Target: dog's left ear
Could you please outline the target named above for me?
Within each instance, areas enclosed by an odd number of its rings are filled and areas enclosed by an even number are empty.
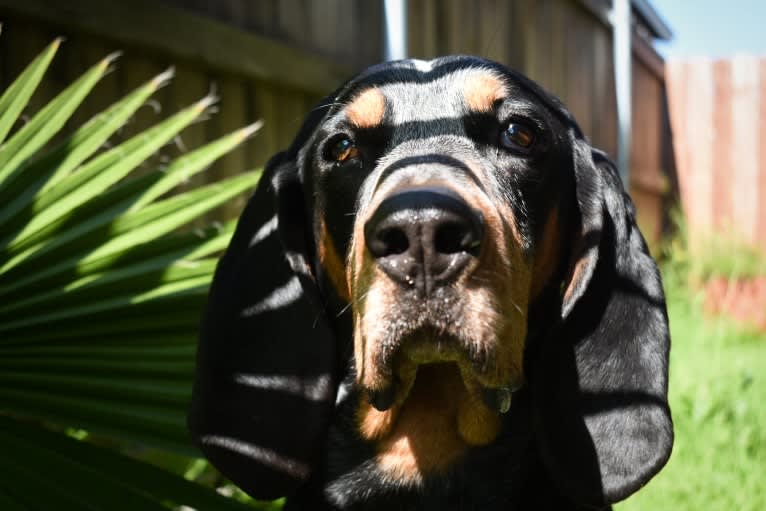
[[[635,222],[634,208],[622,185],[615,167],[604,155],[573,133],[575,179],[580,231],[575,238],[569,274],[562,289],[562,320],[553,332],[549,332],[532,361],[531,385],[540,450],[547,468],[563,491],[582,504],[603,506],[625,498],[645,484],[667,462],[673,443],[672,423],[667,398],[668,359],[670,342],[666,306],[658,269]]]
[[[321,454],[328,422],[333,409],[336,389],[336,348],[334,336],[325,315],[311,263],[311,231],[299,155],[326,111],[320,104],[308,117],[290,148],[272,158],[239,220],[236,231],[225,254],[219,263],[212,284],[199,342],[194,389],[188,423],[194,439],[205,455],[221,472],[249,494],[259,499],[272,499],[291,494],[310,478]]]

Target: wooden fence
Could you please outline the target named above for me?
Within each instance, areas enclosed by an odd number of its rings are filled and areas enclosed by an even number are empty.
[[[607,2],[556,0],[483,0],[479,2],[468,0],[412,0],[408,2],[410,52],[413,56],[425,58],[448,53],[473,53],[486,56],[522,71],[562,99],[593,143],[615,157],[617,145],[617,125],[611,27],[607,21]],[[648,41],[637,33],[633,37],[632,95],[633,125],[632,135],[630,192],[637,207],[639,224],[650,241],[658,241],[666,229],[670,187],[667,174],[674,172],[665,99],[664,63]]]
[[[742,56],[727,60],[698,59],[685,61],[672,61],[668,63],[668,92],[681,200],[692,238],[698,240],[717,233],[724,233],[733,239],[740,239],[766,250],[766,58]]]
[[[183,133],[185,145],[192,146],[262,117],[265,129],[252,141],[223,159],[200,181],[262,165],[270,155],[288,144],[305,112],[318,99],[355,72],[382,58],[382,1],[365,0],[161,0],[67,0],[0,0],[0,19],[4,24],[0,45],[0,84],[7,85],[20,69],[57,34],[68,37],[42,94],[34,98],[33,109],[104,55],[118,49],[125,51],[114,72],[98,86],[96,94],[75,121],[80,122],[151,76],[174,64],[178,73],[172,84],[157,95],[164,111],[142,110],[122,135],[128,136],[207,93],[214,83],[221,98],[219,113],[206,123],[193,126]],[[606,16],[608,2],[598,0],[408,0],[409,54],[422,58],[451,53],[471,53],[489,57],[522,71],[562,98],[593,142],[614,156],[616,148],[616,119],[611,32]],[[664,90],[662,61],[637,31],[634,40],[634,110],[636,117],[633,139],[631,187],[645,232],[655,240],[662,230],[663,202],[662,172],[667,171],[662,109]],[[241,206],[241,200],[222,214],[234,214]]]

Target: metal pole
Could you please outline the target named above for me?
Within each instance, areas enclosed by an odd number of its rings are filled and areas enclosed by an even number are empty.
[[[631,70],[632,61],[631,48],[631,5],[630,0],[613,0],[613,6],[610,16],[613,29],[613,58],[615,73],[615,79],[618,133],[617,134],[617,164],[623,184],[627,189],[629,185],[630,174],[631,124],[632,113],[631,106],[632,95]]]
[[[407,0],[384,0],[384,32],[385,36],[384,51],[384,58],[386,61],[403,59],[407,58]]]

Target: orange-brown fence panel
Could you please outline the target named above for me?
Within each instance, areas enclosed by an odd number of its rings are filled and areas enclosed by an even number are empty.
[[[692,240],[699,240],[718,233],[750,243],[766,250],[766,59],[752,56],[738,56],[728,60],[697,59],[668,62],[666,74],[669,104],[681,200]]]

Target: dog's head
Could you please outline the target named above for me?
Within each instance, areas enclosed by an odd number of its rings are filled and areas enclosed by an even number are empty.
[[[646,482],[666,462],[673,438],[666,396],[669,337],[659,273],[635,224],[633,209],[612,163],[587,143],[567,109],[533,82],[494,63],[467,56],[425,61],[404,61],[371,67],[323,101],[309,115],[293,145],[271,161],[216,275],[201,343],[192,425],[208,455],[239,483],[265,496],[287,493],[293,483],[308,478],[332,410],[338,380],[349,364],[362,397],[356,418],[359,434],[384,450],[400,440],[417,449],[415,423],[430,424],[423,414],[441,414],[440,421],[454,422],[456,442],[466,447],[491,444],[516,389],[525,387],[532,397],[533,419],[541,455],[554,480],[577,501],[599,504],[622,499]],[[459,459],[456,450],[431,463],[436,470]]]

